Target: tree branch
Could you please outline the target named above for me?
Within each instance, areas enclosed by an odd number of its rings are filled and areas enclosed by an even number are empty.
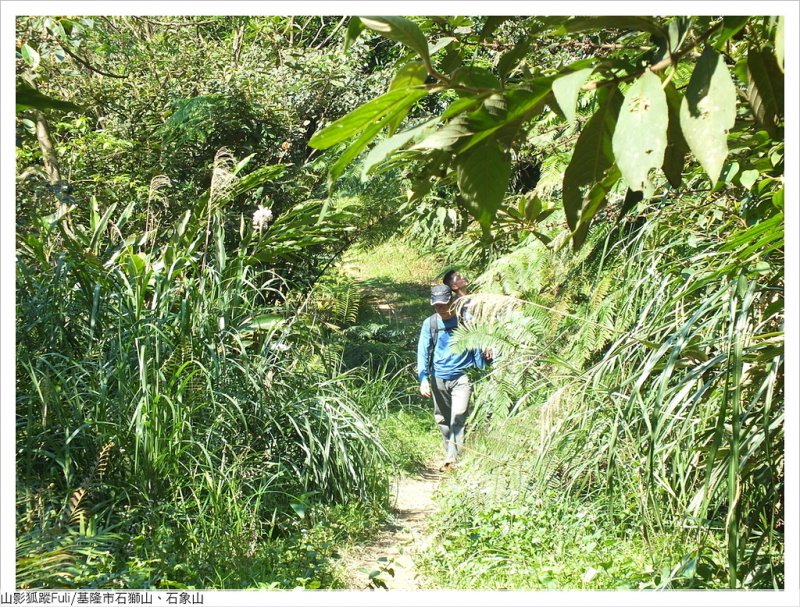
[[[34,114],[36,122],[35,123],[36,135],[40,148],[42,160],[49,184],[52,185],[58,184],[61,180],[58,158],[53,143],[48,123],[44,114],[40,111],[36,110]]]
[[[684,49],[675,53],[656,63],[647,67],[640,72],[627,75],[623,77],[602,81],[596,81],[590,82],[581,87],[581,90],[593,90],[614,85],[632,80],[638,77],[646,71],[659,72],[674,64],[691,52],[699,45],[706,40],[723,25],[720,21],[696,39]]]
[[[144,17],[139,17],[140,20],[147,23],[164,27],[188,27],[195,26],[208,25],[218,23],[213,20],[200,21],[192,22],[163,22],[142,18]]]
[[[92,66],[88,62],[71,51],[68,47],[64,45],[60,45],[63,50],[71,57],[79,63],[91,71],[107,77],[118,78],[123,79],[128,78],[128,75],[122,75],[105,72],[99,69]]]

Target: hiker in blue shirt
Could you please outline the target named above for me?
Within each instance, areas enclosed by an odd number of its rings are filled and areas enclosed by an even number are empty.
[[[463,447],[466,421],[468,415],[471,387],[467,371],[472,368],[485,368],[485,360],[479,350],[470,350],[460,353],[452,353],[449,348],[451,337],[458,324],[458,319],[451,309],[452,291],[447,285],[437,285],[431,288],[431,304],[436,312],[423,323],[418,344],[417,365],[421,394],[426,397],[433,397],[435,419],[443,435],[446,460],[440,470],[447,471],[453,469],[459,450]]]

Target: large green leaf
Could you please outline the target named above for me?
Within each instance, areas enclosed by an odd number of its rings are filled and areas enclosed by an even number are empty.
[[[360,179],[365,180],[372,168],[382,163],[389,154],[403,147],[407,143],[428,129],[435,120],[435,118],[414,128],[398,133],[393,136],[386,139],[375,145],[364,160]]]
[[[413,89],[394,89],[363,105],[328,126],[313,136],[307,145],[320,149],[326,149],[349,138],[387,115],[400,111],[410,106],[419,99],[427,94],[425,90]]]
[[[502,87],[500,82],[496,75],[490,70],[482,67],[468,66],[462,66],[454,71],[451,78],[451,84],[455,86],[460,85],[474,89],[495,90],[499,91]]]
[[[354,142],[350,144],[331,167],[328,174],[328,184],[330,188],[347,166],[351,162],[356,158],[387,124],[387,117],[383,118],[368,126]]]
[[[28,109],[42,110],[51,109],[62,111],[74,111],[79,112],[84,110],[81,107],[73,103],[47,96],[26,83],[22,82],[17,85],[16,92],[16,111]]]
[[[403,65],[398,71],[390,85],[389,90],[401,89],[415,87],[423,85],[427,76],[427,71],[423,63],[415,62],[411,62]],[[408,105],[402,110],[397,112],[392,119],[388,123],[390,135],[394,133],[408,113],[412,105]]]
[[[570,123],[574,122],[577,98],[581,88],[589,76],[594,70],[594,68],[584,68],[557,78],[553,81],[552,89],[559,106]]]
[[[454,42],[457,42],[457,39],[453,37],[442,37],[434,43],[429,45],[429,55],[432,56],[439,51],[445,48]]]
[[[509,16],[488,16],[480,33],[479,40],[484,40],[492,36],[493,32],[504,22],[513,18]]]
[[[427,94],[425,91],[416,90],[412,90],[408,98],[405,103],[397,103],[395,107],[371,124],[366,127],[360,135],[341,155],[329,170],[328,179],[329,186],[331,186],[339,177],[346,166],[356,158],[377,135],[381,130],[392,122],[399,113],[405,113],[408,106],[423,96]]]
[[[627,91],[619,113],[612,141],[612,147],[616,163],[620,170],[623,178],[632,191],[642,191],[645,197],[652,195],[653,187],[649,178],[650,171],[662,165],[667,144],[668,114],[667,102],[659,77],[648,70],[634,82]]]
[[[37,68],[40,62],[40,56],[38,52],[27,44],[24,44],[21,49],[21,54],[23,61],[29,65],[34,70]]]
[[[490,136],[494,136],[499,140],[509,145],[518,132],[522,124],[541,112],[543,106],[551,93],[552,77],[534,79],[523,88],[511,89],[502,95],[498,94],[491,95],[486,99],[482,108],[470,114],[470,128],[476,133],[461,147],[462,151],[468,150]]]
[[[777,137],[779,130],[778,124],[783,116],[784,90],[784,79],[783,74],[778,65],[775,55],[769,51],[750,48],[748,52],[747,63],[748,84],[747,97],[757,121],[772,137]]]
[[[721,50],[726,42],[740,31],[746,24],[750,17],[748,16],[724,16],[722,27],[714,42],[714,47],[719,50]]]
[[[561,34],[574,33],[586,31],[600,31],[610,29],[615,29],[646,32],[663,39],[668,40],[668,32],[654,18],[631,16],[613,16],[573,17],[555,31]]]
[[[402,43],[418,53],[426,64],[430,62],[428,42],[426,38],[417,25],[408,19],[397,16],[371,16],[369,17],[360,17],[361,21],[365,27],[382,35],[388,38]]]
[[[365,28],[363,22],[357,17],[351,17],[349,22],[344,41],[344,52],[347,52],[349,48]]]
[[[573,239],[573,247],[576,251],[583,245],[590,226],[594,217],[598,211],[605,207],[608,201],[608,195],[617,184],[621,175],[620,171],[616,165],[612,165],[600,181],[591,188],[583,201],[580,217],[572,235]]]
[[[456,158],[457,184],[468,212],[477,219],[486,231],[493,220],[505,194],[511,171],[511,160],[509,155],[502,150],[495,139],[489,138]]]
[[[682,131],[689,147],[711,180],[712,184],[716,184],[728,153],[727,140],[728,131],[733,127],[736,115],[736,89],[722,57],[708,45],[704,50],[693,72],[680,108],[680,119]]]
[[[692,17],[677,16],[670,21],[668,28],[669,40],[669,51],[674,54],[678,52],[692,27],[693,19]]]
[[[779,16],[776,24],[774,42],[775,54],[778,65],[782,72],[784,71],[784,40],[785,16]]]
[[[463,112],[473,110],[481,103],[482,97],[476,97],[464,96],[466,97],[461,97],[453,101],[441,115],[439,119],[445,120]]]
[[[511,50],[504,53],[499,59],[497,65],[497,71],[503,81],[513,69],[526,54],[530,47],[530,38],[526,36],[520,39]]]
[[[583,201],[582,190],[603,180],[606,172],[612,165],[613,153],[611,147],[611,141],[622,100],[619,90],[615,88],[607,92],[601,92],[606,96],[595,113],[584,127],[576,143],[571,160],[565,171],[563,185],[563,200],[566,217],[570,228],[575,231],[581,214]]]
[[[424,83],[427,73],[425,66],[420,62],[414,62],[404,63],[398,70],[389,87],[389,90],[401,89],[419,86]]]
[[[474,129],[470,127],[470,122],[467,116],[459,115],[442,127],[429,135],[419,143],[415,145],[412,149],[443,149],[452,150],[461,140],[474,134]]]
[[[665,88],[669,117],[669,122],[667,134],[668,138],[662,168],[670,184],[676,188],[682,184],[682,173],[686,157],[689,151],[680,126],[680,106],[682,98],[671,82]]]

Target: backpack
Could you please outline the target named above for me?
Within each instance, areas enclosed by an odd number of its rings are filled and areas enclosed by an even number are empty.
[[[433,361],[435,349],[438,338],[438,314],[435,313],[428,318],[431,331],[431,345],[429,351],[427,368],[429,380],[430,380],[434,377],[433,372]]]

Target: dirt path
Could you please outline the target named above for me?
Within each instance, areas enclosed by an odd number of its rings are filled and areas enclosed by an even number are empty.
[[[393,519],[378,533],[370,545],[355,548],[350,554],[344,556],[343,562],[350,589],[363,589],[386,586],[388,590],[416,590],[430,587],[417,571],[415,559],[427,546],[430,540],[427,527],[428,516],[434,511],[433,496],[443,475],[430,465],[423,473],[401,479],[394,487]],[[376,581],[372,583],[368,575],[375,571],[381,571]],[[389,570],[394,572],[393,577]]]
[[[384,587],[390,590],[414,590],[436,587],[426,581],[416,568],[416,560],[431,541],[428,528],[428,519],[435,509],[433,498],[443,475],[430,463],[422,472],[401,478],[393,488],[392,518],[370,541],[369,545],[355,547],[343,554],[341,563],[348,588],[355,590]],[[418,255],[406,247],[400,247],[384,252],[371,253],[384,260],[377,274],[372,263],[363,268],[360,262],[345,263],[341,269],[360,285],[365,307],[373,310],[379,319],[393,325],[411,325],[416,327],[429,313],[428,300],[430,280],[421,279],[436,272],[425,259],[422,264]],[[380,572],[373,579],[369,578],[372,572]]]

